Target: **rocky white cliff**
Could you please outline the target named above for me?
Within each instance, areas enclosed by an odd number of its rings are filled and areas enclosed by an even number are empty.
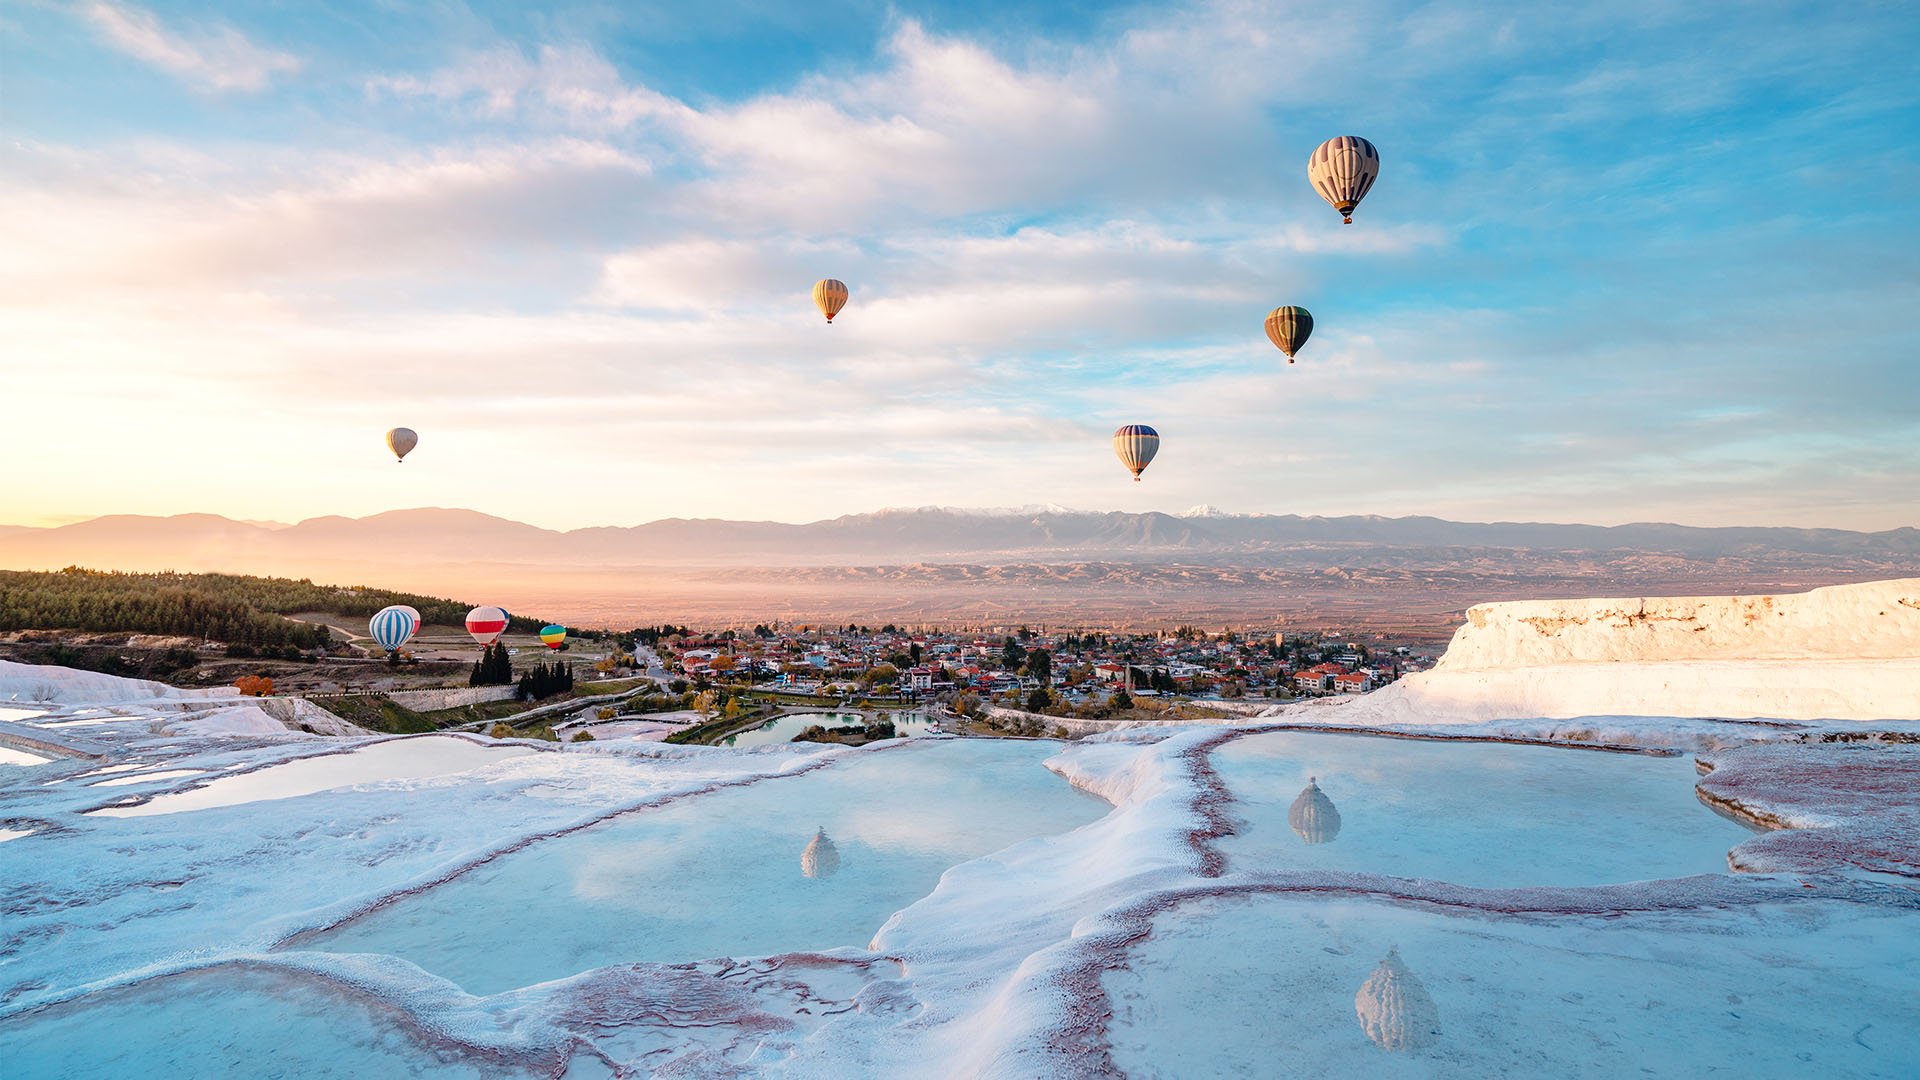
[[[1875,720],[1920,718],[1920,578],[1906,578],[1782,595],[1526,601],[1475,606],[1433,671],[1412,675],[1340,711],[1354,720],[1458,722],[1528,717],[1559,718],[1614,716]]]

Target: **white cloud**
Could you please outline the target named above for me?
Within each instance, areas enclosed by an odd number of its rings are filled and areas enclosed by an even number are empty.
[[[185,31],[168,30],[151,11],[129,4],[98,0],[83,7],[84,15],[106,41],[119,50],[202,89],[217,91],[258,91],[266,88],[275,76],[300,70],[301,61],[290,54],[257,46],[232,26],[197,26]]]

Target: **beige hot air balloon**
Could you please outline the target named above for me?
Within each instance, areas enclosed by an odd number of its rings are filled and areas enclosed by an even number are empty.
[[[1141,473],[1155,457],[1160,443],[1160,437],[1151,426],[1134,424],[1121,426],[1113,435],[1113,445],[1116,455],[1131,472],[1135,482],[1139,482]]]
[[[823,878],[833,876],[840,867],[840,856],[836,846],[825,834],[823,828],[817,828],[816,833],[805,849],[801,859],[801,869],[806,878]]]
[[[1316,191],[1343,216],[1344,222],[1350,224],[1352,211],[1371,189],[1379,172],[1379,157],[1376,149],[1368,140],[1355,136],[1340,136],[1328,140],[1315,149],[1309,160],[1309,179]]]
[[[1368,1038],[1381,1047],[1391,1051],[1413,1050],[1431,1041],[1438,1033],[1437,1007],[1423,985],[1402,963],[1395,946],[1369,977],[1356,995],[1355,1004],[1357,1015]]]
[[[1336,839],[1341,826],[1341,819],[1337,808],[1317,785],[1317,778],[1310,777],[1310,782],[1291,805],[1288,815],[1289,826],[1299,837],[1308,843],[1325,843]]]
[[[413,430],[403,427],[397,427],[387,432],[385,438],[390,451],[396,455],[397,462],[402,460],[418,444],[418,436]]]
[[[821,280],[813,286],[812,295],[815,304],[824,314],[827,322],[831,324],[835,315],[845,306],[849,298],[849,288],[841,281],[829,278]]]

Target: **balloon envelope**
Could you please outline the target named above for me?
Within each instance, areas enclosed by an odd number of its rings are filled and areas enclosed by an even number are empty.
[[[565,641],[567,634],[566,628],[556,625],[548,625],[542,628],[539,635],[542,642],[552,649],[556,649]]]
[[[1288,362],[1292,363],[1297,350],[1306,342],[1312,331],[1314,323],[1311,314],[1302,307],[1290,305],[1274,309],[1267,317],[1265,324],[1267,336],[1288,358]]]
[[[406,605],[393,605],[384,608],[373,616],[369,623],[370,634],[387,652],[396,652],[416,633],[420,625],[420,617],[418,611]]]
[[[473,609],[466,617],[465,624],[467,630],[477,643],[488,646],[499,638],[508,625],[508,616],[504,610],[496,606],[481,606]]]
[[[396,460],[402,460],[418,444],[418,436],[413,430],[403,427],[398,427],[388,431],[385,437],[388,447],[396,456]]]
[[[1368,140],[1355,136],[1340,136],[1328,140],[1315,149],[1309,160],[1309,180],[1320,196],[1342,214],[1345,222],[1350,224],[1352,211],[1373,186],[1379,172],[1379,157],[1376,149]]]
[[[847,303],[849,296],[848,287],[841,281],[831,278],[819,280],[812,289],[812,296],[815,304],[824,314],[828,323],[831,323],[834,317]]]
[[[1145,425],[1126,425],[1118,429],[1113,436],[1114,451],[1121,461],[1132,473],[1135,481],[1139,483],[1140,475],[1157,453],[1160,437],[1154,429]]]

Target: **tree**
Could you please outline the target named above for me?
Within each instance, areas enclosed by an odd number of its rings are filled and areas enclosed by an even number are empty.
[[[1042,712],[1051,706],[1053,702],[1052,695],[1044,688],[1036,688],[1029,693],[1026,704],[1028,711],[1035,712]]]
[[[497,641],[485,648],[481,659],[477,661],[470,677],[470,686],[500,685],[511,685],[514,681],[511,658],[505,643]]]
[[[911,662],[910,666],[917,666],[920,662],[923,650],[919,643],[915,642],[909,644],[909,658]]]
[[[1134,706],[1133,701],[1126,691],[1122,690],[1114,693],[1109,699],[1109,706],[1117,711],[1131,710]]]
[[[1041,648],[1037,648],[1027,651],[1025,665],[1029,675],[1041,681],[1043,686],[1050,685],[1052,672],[1051,667],[1051,656],[1048,650]]]
[[[1025,661],[1026,651],[1013,637],[1009,636],[1005,640],[1003,647],[1003,665],[1009,670],[1014,670],[1020,667]]]

